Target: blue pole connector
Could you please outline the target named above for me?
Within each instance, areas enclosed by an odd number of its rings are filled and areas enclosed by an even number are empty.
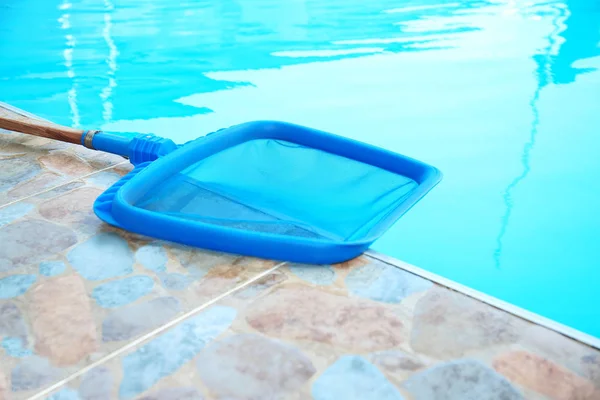
[[[114,133],[98,131],[87,131],[83,133],[81,141],[84,146],[92,149],[122,156],[128,158],[133,165],[137,165],[144,162],[152,161],[177,149],[177,145],[171,140],[150,134],[139,134],[135,135],[123,133]]]

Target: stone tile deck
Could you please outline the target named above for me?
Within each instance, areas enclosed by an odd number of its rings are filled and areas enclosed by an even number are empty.
[[[0,132],[0,399],[316,399],[497,400],[523,399],[588,400],[600,399],[600,351],[390,265],[365,256],[338,266],[302,266],[208,252],[160,242],[123,232],[101,223],[93,214],[91,206],[97,195],[131,168],[121,159],[19,134]]]

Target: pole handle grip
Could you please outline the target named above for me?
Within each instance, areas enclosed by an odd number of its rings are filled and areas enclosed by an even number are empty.
[[[16,132],[72,143],[77,144],[81,144],[82,136],[84,131],[56,124],[35,118],[24,113],[20,113],[18,110],[0,103],[0,128]]]

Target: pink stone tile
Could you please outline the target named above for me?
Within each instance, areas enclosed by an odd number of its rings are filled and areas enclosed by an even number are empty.
[[[35,352],[49,359],[53,364],[60,366],[78,364],[98,348],[97,328],[92,313],[91,301],[86,292],[83,279],[76,275],[68,275],[48,279],[38,284],[29,291],[26,302],[27,312],[31,322],[31,331],[35,339]]]
[[[355,268],[367,265],[372,261],[367,257],[365,256],[360,256],[353,259],[336,265],[336,268],[342,270]]]
[[[225,264],[218,264],[211,267],[202,280],[195,282],[190,286],[190,290],[200,299],[209,300],[248,280],[254,276],[253,271],[260,270],[265,270],[275,266],[276,262],[256,259],[242,259],[240,260],[234,260]]]
[[[50,152],[38,158],[38,160],[42,166],[50,170],[53,170],[65,175],[77,177],[92,173],[94,170],[88,162],[79,156],[70,152],[62,150]]]
[[[563,335],[540,326],[535,325],[531,325],[524,333],[520,341],[522,346],[531,352],[550,361],[560,364],[579,375],[595,383],[595,385],[600,389],[600,352],[593,348],[568,339]]]
[[[57,196],[39,204],[39,214],[47,220],[78,228],[90,226],[96,228],[103,223],[94,215],[90,213],[90,206],[103,191],[101,189],[93,187],[82,187]]]
[[[592,382],[577,375],[557,364],[534,354],[523,351],[516,351],[504,354],[494,360],[493,365],[496,370],[512,381],[542,394],[553,400],[591,400],[600,399],[600,390]]]
[[[305,340],[329,344],[335,347],[361,352],[365,352],[388,349],[396,347],[406,340],[406,329],[400,317],[382,305],[336,295],[312,288],[288,286],[283,285],[272,292],[266,297],[258,299],[253,303],[246,316],[247,323],[256,330],[268,336],[293,340]]]

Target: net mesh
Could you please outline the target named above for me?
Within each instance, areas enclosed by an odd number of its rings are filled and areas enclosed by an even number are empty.
[[[374,166],[315,149],[280,140],[266,139],[255,139],[224,150],[197,162],[156,187],[137,201],[136,206],[149,210],[198,221],[246,230],[294,236],[338,240],[355,240],[369,233],[378,222],[396,208],[418,185],[414,180]]]

